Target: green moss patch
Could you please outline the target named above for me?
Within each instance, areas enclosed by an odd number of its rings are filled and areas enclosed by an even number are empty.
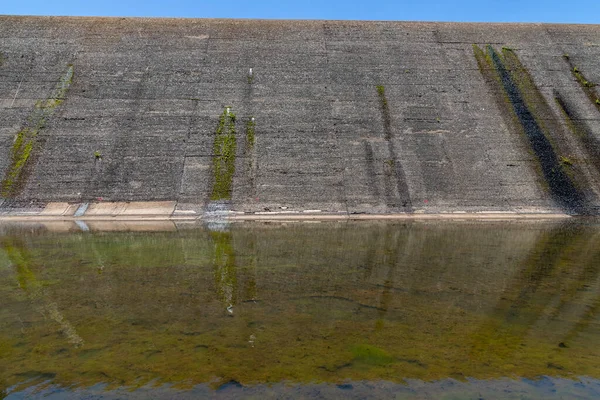
[[[571,58],[567,55],[563,55],[563,59],[568,63],[571,73],[586,94],[586,95],[595,106],[600,110],[600,97],[597,93],[595,89],[597,84],[588,80],[584,75],[582,71],[572,62]]]
[[[55,109],[63,103],[73,78],[73,66],[69,65],[66,71],[60,79],[57,85],[47,100],[37,102],[26,124],[17,134],[11,152],[11,162],[6,171],[0,187],[0,196],[7,198],[15,197],[25,185],[27,166],[36,150],[37,137],[40,131],[45,127],[47,119],[54,113]]]
[[[365,363],[365,364],[382,366],[394,363],[395,361],[394,357],[393,357],[384,350],[374,346],[364,344],[362,345],[354,345],[351,349],[355,362]]]
[[[213,176],[214,180],[212,193],[210,199],[213,200],[231,200],[233,178],[235,171],[236,145],[236,132],[235,128],[236,118],[235,114],[231,112],[228,106],[223,112],[219,118],[219,123],[215,133],[213,148]]]
[[[556,102],[569,129],[573,132],[574,136],[580,143],[583,150],[587,156],[584,161],[594,166],[597,172],[600,172],[600,140],[596,137],[585,119],[581,115],[577,107],[572,104],[557,91],[555,91],[554,94]]]

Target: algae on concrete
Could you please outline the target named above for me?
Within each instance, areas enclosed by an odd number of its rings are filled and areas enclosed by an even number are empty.
[[[1,184],[0,195],[3,197],[10,198],[16,196],[26,183],[26,167],[36,149],[36,142],[38,134],[45,126],[48,118],[51,117],[57,107],[64,102],[68,90],[72,82],[73,76],[73,66],[69,65],[66,71],[61,77],[57,85],[49,97],[43,101],[38,101],[26,124],[17,134],[11,150],[11,162],[6,171]]]
[[[231,200],[233,177],[235,172],[236,144],[236,131],[235,129],[236,117],[234,113],[230,111],[230,107],[226,107],[220,117],[218,126],[216,130],[213,145],[213,188],[210,200]]]
[[[600,173],[600,139],[592,132],[588,123],[585,119],[581,117],[580,113],[559,91],[554,91],[555,102],[558,106],[569,129],[574,133],[574,137],[579,141],[586,156],[584,161],[594,166],[596,170],[596,173]]]
[[[578,67],[574,65],[572,61],[568,55],[563,55],[563,57],[568,64],[571,72],[579,84],[586,95],[595,106],[600,110],[600,97],[597,93],[595,88],[598,84],[592,82],[587,79]]]

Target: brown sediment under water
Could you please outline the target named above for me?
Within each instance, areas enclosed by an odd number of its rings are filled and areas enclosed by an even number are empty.
[[[8,399],[39,398],[51,399],[194,398],[473,398],[600,398],[600,221],[572,219],[557,221],[440,221],[281,223],[261,222],[205,225],[166,223],[138,229],[133,224],[116,227],[69,223],[2,223],[0,232],[0,395]]]

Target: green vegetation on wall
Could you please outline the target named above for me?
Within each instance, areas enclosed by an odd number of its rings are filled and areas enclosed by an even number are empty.
[[[230,111],[230,107],[227,106],[219,118],[219,123],[215,135],[213,146],[213,169],[214,179],[213,190],[211,196],[211,200],[227,200],[231,199],[233,178],[235,171],[236,143],[235,128],[236,118],[235,114]]]
[[[17,134],[11,150],[11,160],[1,184],[0,195],[7,198],[14,197],[23,187],[25,183],[25,175],[26,168],[36,149],[36,143],[39,132],[45,127],[47,120],[54,112],[57,107],[64,102],[67,93],[73,78],[73,66],[69,65],[66,71],[61,77],[57,85],[49,97],[43,101],[38,101],[26,124]]]
[[[574,65],[569,56],[566,54],[562,56],[569,65],[572,74],[580,85],[583,90],[592,103],[600,110],[600,97],[594,88],[598,85],[586,79],[584,75],[577,66]]]

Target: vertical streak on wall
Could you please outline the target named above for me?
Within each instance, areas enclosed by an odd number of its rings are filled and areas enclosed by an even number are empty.
[[[216,131],[213,146],[213,189],[210,199],[214,201],[223,200],[230,200],[232,192],[233,178],[235,172],[236,144],[235,128],[236,116],[230,111],[230,107],[226,107],[219,119],[219,123]]]
[[[256,125],[255,117],[250,116],[246,122],[246,134],[245,153],[247,160],[248,173],[249,183],[249,194],[253,200],[256,198],[256,171],[257,167],[255,147],[256,139],[255,131]]]
[[[66,71],[61,77],[55,88],[51,94],[46,100],[37,102],[25,125],[17,134],[11,150],[11,161],[2,180],[0,196],[10,198],[15,197],[25,185],[32,164],[35,157],[40,150],[37,141],[38,135],[42,129],[46,126],[47,119],[51,117],[57,107],[64,102],[68,90],[72,82],[74,71],[72,65],[69,65]]]
[[[589,99],[595,106],[598,111],[600,111],[600,97],[597,93],[595,88],[598,84],[588,81],[578,67],[574,65],[569,56],[564,54],[563,57],[567,62],[570,68],[572,74],[579,84],[586,95]]]
[[[389,209],[401,209],[405,212],[413,212],[412,203],[404,170],[396,152],[393,140],[391,121],[391,116],[384,86],[378,85],[376,87],[379,99],[383,122],[384,130],[384,137],[388,147],[388,150],[391,160],[386,160],[385,168],[387,168],[391,171],[390,175],[395,177],[396,183],[396,187],[398,194],[398,199],[393,198],[391,187],[386,184],[386,204]]]
[[[363,140],[364,149],[365,153],[366,167],[367,177],[371,177],[373,179],[368,179],[367,182],[369,188],[374,198],[379,199],[380,197],[380,193],[377,182],[375,180],[376,176],[375,164],[374,166],[375,158],[373,152],[372,144],[367,140]]]
[[[255,134],[256,122],[254,115],[255,109],[253,102],[254,94],[255,72],[254,68],[249,66],[254,64],[254,59],[247,55],[247,63],[248,67],[246,79],[247,83],[245,86],[241,107],[248,116],[244,118],[245,132],[245,140],[243,148],[242,171],[236,175],[241,179],[242,183],[236,186],[234,196],[241,196],[243,202],[247,205],[255,204],[257,196],[256,184],[257,166],[257,153],[255,148],[256,138]]]
[[[101,171],[101,176],[95,180],[95,184],[94,191],[90,197],[95,197],[100,196],[113,201],[130,199],[131,195],[127,193],[125,186],[128,182],[131,171],[125,167],[128,155],[130,155],[135,147],[136,139],[135,131],[144,113],[144,101],[143,96],[152,72],[150,67],[146,67],[139,79],[135,81],[135,86],[129,91],[127,96],[131,103],[128,107],[128,115],[124,118],[120,124],[120,132],[116,137],[110,151],[107,155],[105,161],[105,166]],[[104,192],[107,188],[111,189],[109,193]]]
[[[587,155],[588,160],[595,168],[597,174],[600,174],[600,140],[594,135],[586,124],[584,119],[580,116],[575,107],[573,107],[558,91],[554,91],[554,95],[556,102],[563,114],[568,126],[575,135],[574,135],[580,142],[584,151]]]
[[[561,161],[551,137],[549,130],[558,126],[547,104],[525,69],[511,50],[504,49],[501,55],[488,45],[486,54],[478,46],[474,45],[474,51],[480,70],[489,84],[493,86],[498,94],[503,92],[510,105],[510,111],[524,133],[533,152],[538,160],[542,175],[554,199],[565,211],[579,213],[586,212],[586,203],[584,195],[571,179],[565,165]]]
[[[185,171],[186,163],[188,159],[188,149],[190,145],[191,138],[193,129],[196,125],[196,114],[198,106],[198,99],[191,99],[192,104],[191,113],[189,119],[189,123],[187,129],[187,133],[184,142],[185,142],[183,155],[182,159],[181,168],[180,178],[178,184],[178,197],[181,198],[181,196],[185,195],[184,183],[185,179]]]

